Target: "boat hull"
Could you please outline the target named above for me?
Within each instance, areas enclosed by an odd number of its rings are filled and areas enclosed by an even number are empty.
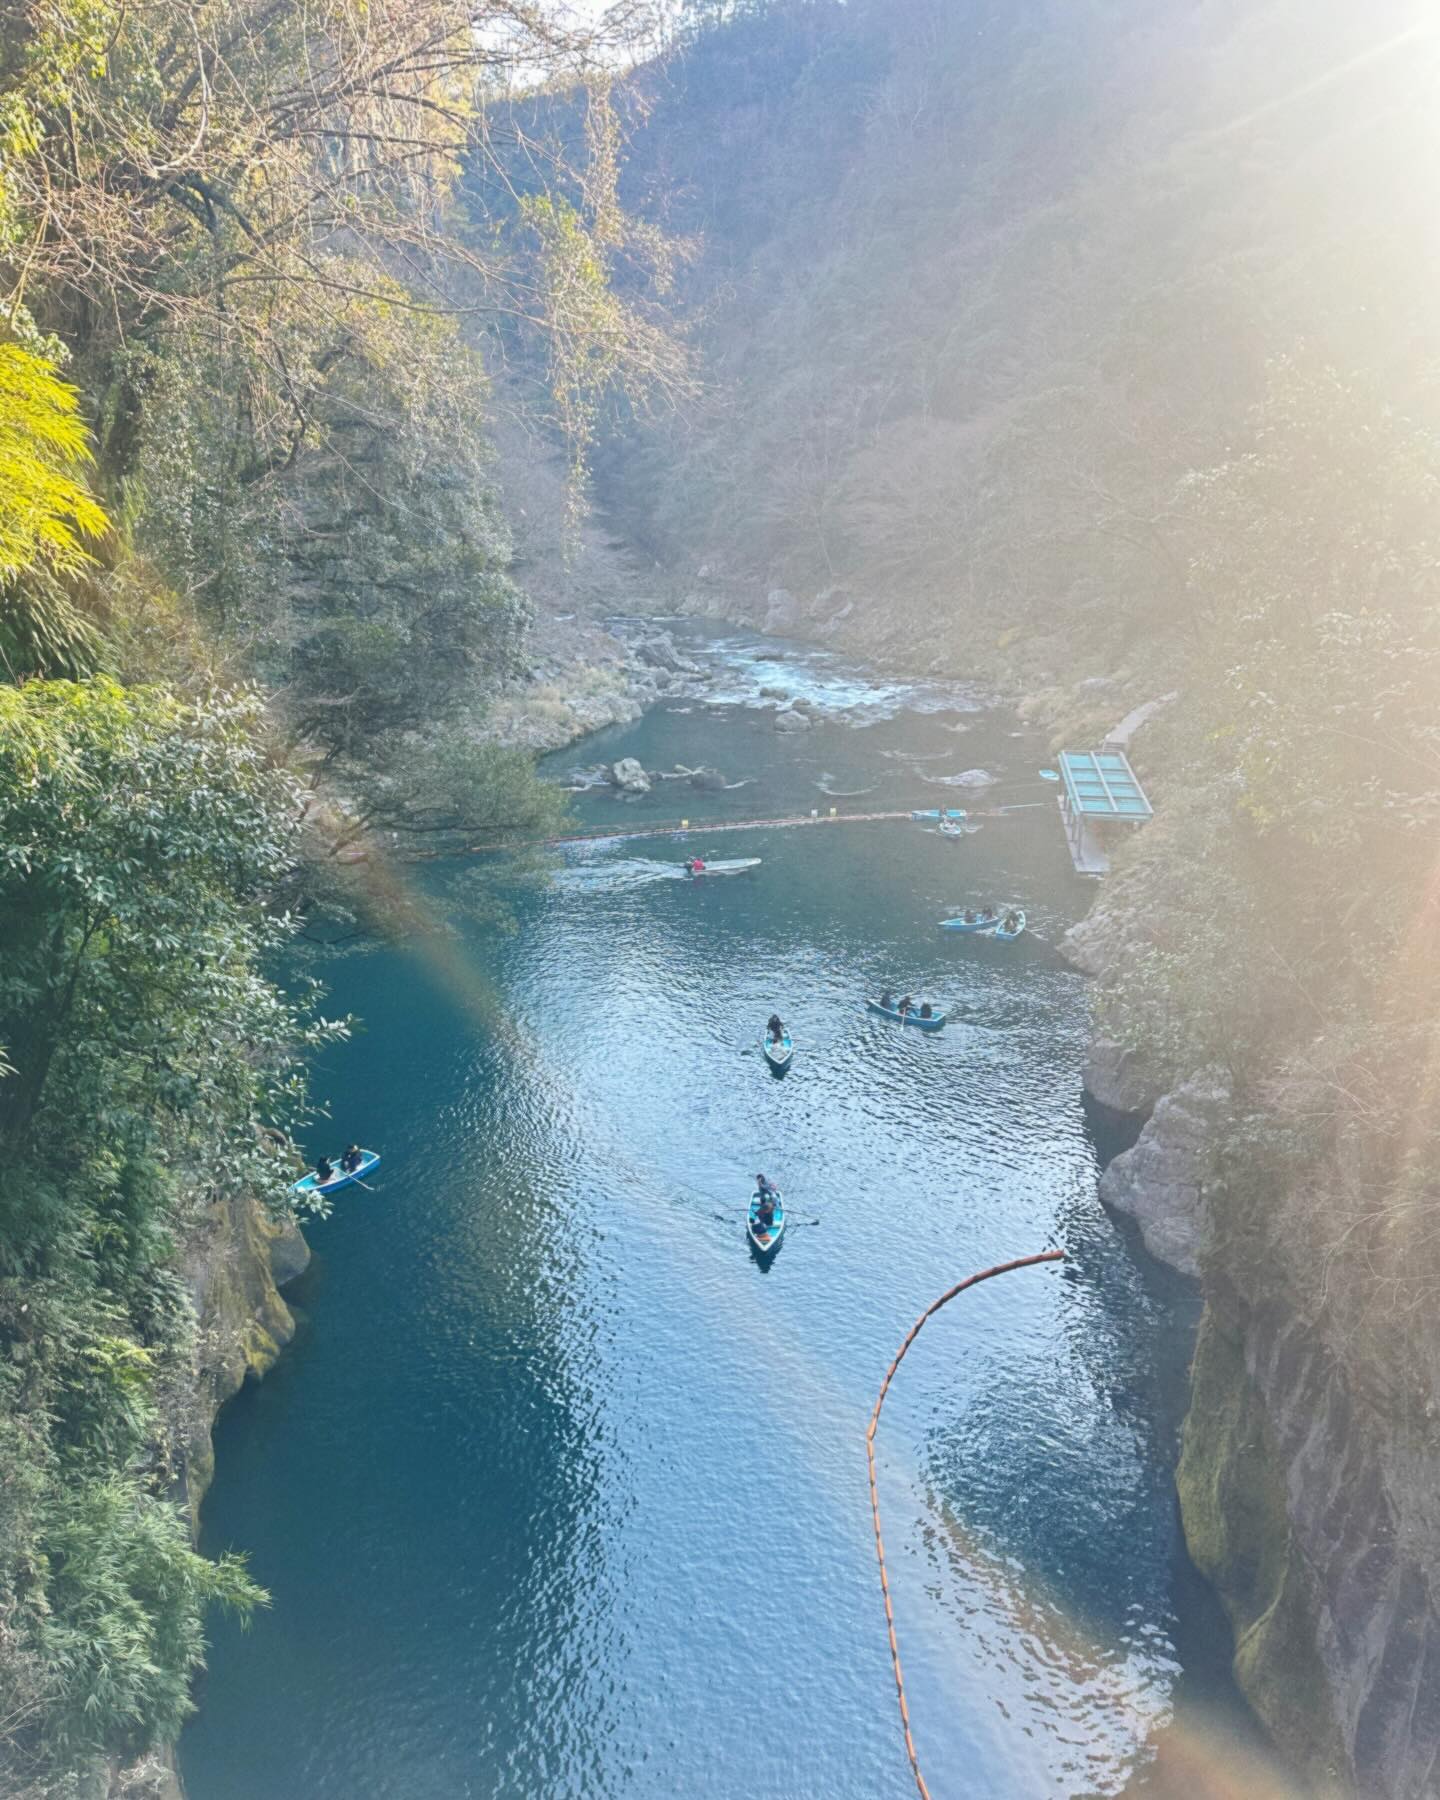
[[[782,1198],[777,1189],[775,1197],[775,1213],[770,1233],[761,1233],[756,1226],[759,1206],[759,1194],[753,1195],[748,1209],[746,1230],[748,1239],[758,1255],[766,1258],[776,1250],[783,1236],[785,1225],[785,1213]]]
[[[777,1045],[768,1037],[762,1038],[762,1050],[771,1069],[777,1073],[783,1073],[788,1067],[792,1058],[794,1047],[792,1039],[788,1031]]]
[[[929,1031],[937,1031],[945,1026],[947,1015],[940,1014],[927,1018],[921,1017],[917,1011],[912,1010],[902,1015],[897,1009],[883,1007],[878,1001],[866,999],[865,1005],[871,1011],[894,1022],[900,1022],[906,1025]]]
[[[943,919],[939,922],[941,929],[953,932],[969,934],[989,933],[995,930],[999,922],[998,916],[987,919],[979,919],[968,921],[958,918]]]
[[[703,869],[696,871],[685,865],[684,871],[687,878],[693,880],[744,873],[760,866],[761,858],[748,858],[708,863]]]
[[[340,1171],[336,1157],[336,1173],[327,1181],[321,1184],[313,1170],[290,1186],[292,1192],[303,1196],[329,1195],[353,1184],[361,1183],[378,1165],[381,1159],[379,1153],[365,1150],[362,1155],[362,1161],[353,1172]]]
[[[997,941],[1008,942],[1013,942],[1019,939],[1025,932],[1027,928],[1027,919],[1025,913],[1021,912],[1018,916],[1018,926],[1012,931],[1008,931],[998,924],[993,935]]]

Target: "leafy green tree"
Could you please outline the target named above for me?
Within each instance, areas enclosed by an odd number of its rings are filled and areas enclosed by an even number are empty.
[[[285,1207],[290,1172],[273,1139],[307,1112],[300,1055],[341,1028],[310,1019],[260,973],[292,929],[266,902],[289,869],[300,808],[296,786],[268,757],[258,698],[242,692],[194,699],[97,680],[0,687],[0,1029],[13,1069],[0,1084],[0,1449],[7,1453],[0,1493],[0,1759],[51,1772],[104,1752],[135,1752],[178,1728],[201,1651],[203,1610],[212,1598],[246,1609],[261,1597],[234,1561],[212,1566],[191,1549],[186,1525],[149,1471],[158,1379],[187,1355],[194,1318],[170,1266],[178,1239],[199,1210],[223,1195],[258,1193]]]

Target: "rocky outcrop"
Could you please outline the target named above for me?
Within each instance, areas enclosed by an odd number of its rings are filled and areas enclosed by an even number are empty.
[[[1100,1179],[1100,1196],[1107,1205],[1136,1219],[1148,1251],[1185,1274],[1198,1277],[1206,1230],[1206,1193],[1215,1147],[1223,1136],[1231,1104],[1229,1087],[1216,1072],[1197,1076],[1159,1101],[1134,1147],[1113,1159]]]
[[[613,764],[610,771],[610,779],[613,786],[628,795],[643,795],[651,792],[651,779],[638,760],[632,757],[621,758]]]
[[[787,635],[796,631],[802,623],[802,611],[794,595],[784,588],[774,588],[769,591],[766,598],[764,630],[777,635]]]
[[[792,709],[775,713],[774,726],[778,733],[796,733],[809,729],[811,720],[805,712]]]
[[[198,1323],[191,1376],[171,1399],[170,1424],[180,1452],[176,1484],[194,1519],[214,1471],[210,1431],[219,1408],[250,1378],[264,1376],[295,1332],[295,1319],[279,1290],[308,1266],[310,1251],[294,1221],[274,1221],[255,1201],[239,1196],[207,1208],[186,1246],[180,1266],[191,1293]]]
[[[699,677],[703,672],[700,662],[678,650],[669,632],[659,632],[640,639],[635,646],[635,656],[645,665],[672,674]]]
[[[1149,1115],[1164,1092],[1153,1068],[1137,1052],[1111,1040],[1098,1038],[1092,1042],[1082,1069],[1082,1085],[1089,1098],[1108,1113],[1123,1116]]]

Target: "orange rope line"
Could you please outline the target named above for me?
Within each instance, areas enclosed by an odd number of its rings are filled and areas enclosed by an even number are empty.
[[[1042,1263],[1064,1260],[1065,1252],[1057,1249],[1022,1257],[971,1275],[945,1292],[926,1309],[909,1332],[884,1377],[867,1430],[866,1445],[876,1547],[897,1696],[906,1750],[921,1800],[932,1800],[920,1768],[910,1725],[888,1579],[881,1526],[874,1442],[883,1404],[898,1367],[929,1318],[965,1290],[998,1275]]]

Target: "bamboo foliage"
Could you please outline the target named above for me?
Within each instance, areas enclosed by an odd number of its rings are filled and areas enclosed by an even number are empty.
[[[52,364],[17,345],[0,343],[0,587],[39,565],[56,573],[74,573],[90,559],[83,540],[98,538],[106,529],[107,517],[81,477],[93,459],[85,426],[79,412],[77,390],[58,378]]]

